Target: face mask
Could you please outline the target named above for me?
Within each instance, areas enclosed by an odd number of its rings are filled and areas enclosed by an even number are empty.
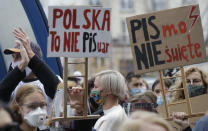
[[[189,86],[186,88],[188,88],[189,96],[190,97],[198,96],[206,93],[206,88],[203,86],[187,85]]]
[[[140,88],[132,88],[130,92],[131,97],[132,96],[138,93],[141,93],[146,92],[146,88],[144,87]]]
[[[157,102],[158,106],[162,105],[164,102],[163,97],[164,96],[161,95],[157,96]],[[171,97],[168,95],[166,95],[166,99],[168,103],[171,101]]]
[[[15,63],[13,60],[11,64],[11,68],[9,68],[10,71],[15,68],[14,68],[19,65],[20,61],[16,61]],[[28,67],[25,68],[25,72],[26,72],[26,77],[29,76],[32,71],[32,70]],[[13,68],[11,69],[11,68]]]
[[[43,125],[46,119],[47,114],[46,109],[42,109],[39,107],[35,109],[36,110],[31,111],[27,114],[24,115],[24,118],[29,125],[33,127],[37,127]]]
[[[90,95],[97,104],[99,104],[103,105],[105,101],[105,98],[100,96],[100,91],[94,90],[96,91],[91,91],[91,94]]]

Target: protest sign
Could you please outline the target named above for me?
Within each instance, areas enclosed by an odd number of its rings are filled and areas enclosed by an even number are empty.
[[[206,59],[206,54],[204,41],[201,22],[200,14],[198,5],[191,5],[178,8],[155,12],[148,14],[134,16],[126,18],[129,33],[130,41],[132,52],[134,59],[135,71],[138,73],[142,73],[177,67],[198,63],[204,62]]]
[[[48,17],[49,21],[49,33],[47,51],[47,56],[50,57],[62,57],[60,56],[67,57],[79,58],[88,57],[111,57],[111,44],[110,21],[110,17],[111,9],[109,8],[92,7],[86,6],[49,6],[49,13]]]

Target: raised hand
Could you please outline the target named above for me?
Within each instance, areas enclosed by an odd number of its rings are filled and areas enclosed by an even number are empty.
[[[23,45],[20,41],[16,40],[16,44],[19,45],[20,49],[21,60],[19,66],[18,64],[18,68],[22,71],[24,71],[24,70],[28,64],[29,62],[29,58],[27,54],[26,50]]]
[[[84,99],[82,87],[72,87],[70,90],[68,87],[67,91],[70,99],[70,106],[73,108],[75,108],[77,113],[82,113],[83,109],[83,99]]]
[[[30,40],[26,33],[24,31],[20,26],[18,31],[18,29],[14,29],[13,33],[16,38],[21,42],[26,50],[27,53],[29,58],[31,59],[35,54],[32,50],[30,44]]]

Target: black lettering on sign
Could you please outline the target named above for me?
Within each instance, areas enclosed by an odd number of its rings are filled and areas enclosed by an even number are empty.
[[[145,69],[149,69],[149,67],[147,55],[145,47],[145,46],[144,42],[142,45],[141,43],[142,53],[140,50],[138,47],[138,46],[135,45],[134,47],[134,51],[136,56],[136,59],[138,70],[141,70],[142,68],[142,62],[145,66]]]
[[[136,19],[135,20],[131,20],[130,22],[131,26],[132,37],[133,43],[136,43],[136,31],[140,29],[141,27],[141,21]]]
[[[165,64],[165,61],[163,60],[160,61],[158,58],[158,55],[162,54],[161,53],[161,51],[158,51],[156,48],[156,46],[162,44],[161,40],[156,41],[152,42],[152,46],[153,52],[155,63],[157,65]]]

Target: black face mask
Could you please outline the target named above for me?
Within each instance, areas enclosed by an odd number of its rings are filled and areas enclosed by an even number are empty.
[[[190,97],[198,96],[206,93],[206,88],[203,86],[187,85],[189,86],[186,88],[188,88],[189,96]]]
[[[17,131],[18,129],[18,124],[14,122],[10,124],[0,128],[0,131]]]

